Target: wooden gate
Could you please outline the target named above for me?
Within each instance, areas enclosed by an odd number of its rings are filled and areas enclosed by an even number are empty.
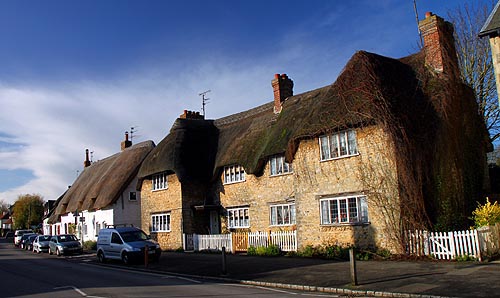
[[[236,233],[231,233],[232,235],[233,252],[246,252],[248,249],[248,233],[238,232]]]

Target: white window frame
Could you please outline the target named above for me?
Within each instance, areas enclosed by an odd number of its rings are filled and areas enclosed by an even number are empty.
[[[286,162],[283,154],[279,155],[275,155],[270,158],[269,161],[270,176],[277,176],[289,174],[293,173],[293,171],[292,164]]]
[[[296,224],[296,214],[295,203],[289,203],[285,204],[279,204],[271,205],[269,211],[270,209],[270,226],[288,226]]]
[[[156,214],[152,214],[151,217],[151,232],[170,232],[171,230],[171,214],[172,213],[168,212],[166,213]]]
[[[152,191],[156,191],[161,190],[168,189],[168,174],[165,172],[163,172],[158,174],[152,175]]]
[[[228,228],[249,228],[250,226],[250,216],[249,207],[240,207],[238,208],[228,208],[227,211],[227,222]]]
[[[322,225],[341,225],[348,224],[346,225],[369,223],[367,199],[365,195],[354,195],[350,196],[346,196],[320,199],[320,221]]]
[[[243,167],[238,165],[233,165],[229,166],[225,166],[224,169],[224,184],[229,184],[242,182],[246,181],[246,174]]]
[[[324,161],[347,157],[359,155],[357,143],[357,138],[355,130],[346,130],[340,132],[328,135],[323,135],[318,138],[319,142],[320,152],[320,160]]]

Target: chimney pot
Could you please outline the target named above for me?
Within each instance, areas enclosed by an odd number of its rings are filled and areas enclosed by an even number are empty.
[[[125,133],[125,140],[121,142],[121,151],[125,150],[127,148],[132,146],[132,141],[129,140],[129,135],[127,130]]]
[[[275,79],[279,79],[280,78],[280,74],[275,74],[274,77]]]
[[[85,152],[86,158],[84,162],[84,168],[85,168],[91,165],[91,163],[89,157],[89,149],[86,149]]]
[[[425,14],[425,18],[428,18],[434,15],[433,14],[432,12],[426,12]]]

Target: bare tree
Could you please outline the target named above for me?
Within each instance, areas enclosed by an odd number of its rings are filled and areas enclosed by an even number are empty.
[[[455,32],[455,40],[461,74],[464,81],[474,89],[478,106],[478,113],[483,117],[492,141],[494,141],[500,138],[500,115],[499,102],[497,96],[493,66],[489,42],[487,38],[479,38],[478,35],[489,14],[492,10],[494,3],[479,5],[475,5],[475,2],[468,2],[463,7],[459,7],[448,13],[449,20],[454,24]]]

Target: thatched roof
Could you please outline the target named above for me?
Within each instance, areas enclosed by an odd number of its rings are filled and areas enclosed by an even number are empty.
[[[66,193],[58,204],[54,213],[49,219],[50,222],[56,222],[58,217],[67,213],[84,210],[94,210],[104,208],[116,202],[124,190],[135,177],[141,164],[146,156],[155,146],[152,141],[145,141],[130,147],[116,154],[94,163],[90,166],[85,168],[71,187]]]
[[[380,121],[389,114],[405,113],[404,117],[412,118],[414,114],[425,108],[426,103],[422,106],[423,100],[422,91],[418,87],[418,81],[413,68],[401,60],[393,59],[366,52],[360,51],[352,57],[335,83],[315,90],[289,97],[284,103],[280,115],[273,112],[273,102],[239,113],[215,120],[185,119],[177,119],[170,132],[151,153],[144,162],[138,174],[140,179],[164,171],[177,174],[181,180],[188,176],[195,176],[203,181],[217,176],[220,168],[226,165],[237,164],[242,165],[247,173],[260,175],[269,156],[285,152],[288,161],[292,161],[300,139],[315,137],[323,133]],[[408,61],[419,60],[423,65],[423,59],[412,57]],[[407,121],[409,126],[414,121]]]
[[[217,141],[218,131],[211,120],[189,119],[182,119],[178,118],[174,123],[169,133],[148,156],[144,161],[138,173],[139,180],[153,174],[163,172],[176,173],[181,181],[188,179],[192,181],[208,182],[211,178],[215,155],[217,148]]]

